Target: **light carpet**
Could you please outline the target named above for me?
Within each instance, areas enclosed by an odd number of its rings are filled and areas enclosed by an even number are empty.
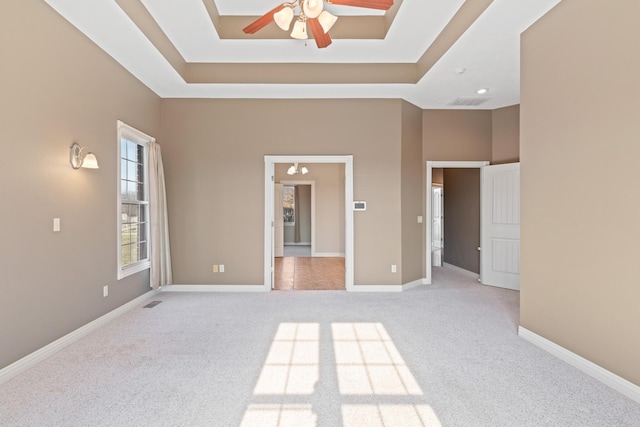
[[[0,386],[0,425],[7,426],[368,426],[640,426],[640,405],[518,337],[518,292],[483,286],[464,275],[444,268],[434,268],[434,285],[419,287],[403,293],[349,293],[342,291],[307,291],[255,293],[165,293],[155,298],[163,302],[153,308],[138,307]]]

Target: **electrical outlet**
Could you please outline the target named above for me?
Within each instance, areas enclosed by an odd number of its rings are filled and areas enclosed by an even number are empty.
[[[60,218],[53,218],[53,231],[55,232],[59,232],[61,229]]]
[[[392,273],[396,273],[397,271],[397,267],[394,263],[392,266],[391,264],[391,271]]]
[[[225,267],[224,264],[220,264],[219,267],[219,272],[222,273],[225,271]]]
[[[213,273],[217,273],[219,271],[218,266],[219,265],[215,264],[213,266]]]
[[[108,295],[108,285],[104,285],[103,288],[103,297],[107,297]]]

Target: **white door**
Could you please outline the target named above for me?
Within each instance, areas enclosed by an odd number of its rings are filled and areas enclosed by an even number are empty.
[[[481,203],[482,236],[481,247],[481,280],[482,284],[517,290],[520,288],[520,163],[515,163],[501,165],[487,166],[482,167],[483,189]]]
[[[273,235],[274,248],[273,257],[283,257],[284,237],[284,228],[283,205],[283,184],[276,183],[274,186],[274,237]]]
[[[432,266],[442,266],[443,258],[444,239],[443,216],[443,186],[433,186],[432,189]]]

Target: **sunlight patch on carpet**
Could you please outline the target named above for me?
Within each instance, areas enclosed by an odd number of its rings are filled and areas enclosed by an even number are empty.
[[[319,327],[318,323],[281,323],[279,327],[270,349],[254,390],[254,395],[308,395],[313,394],[315,385],[319,378],[319,348],[320,344]]]
[[[442,427],[441,423],[431,407],[425,404],[419,404],[415,405],[407,404],[359,404],[354,405],[343,405],[342,409],[343,427],[356,427],[360,426],[375,427]]]
[[[239,427],[279,427],[283,426],[302,427],[313,427],[317,426],[317,416],[312,410],[312,405],[308,404],[251,404],[246,411]]]
[[[344,395],[410,395],[417,396],[424,394],[382,324],[378,323],[333,323],[332,328],[333,340],[340,393]]]
[[[318,427],[318,419],[332,418],[332,425],[347,427],[376,426],[385,427],[398,426],[441,427],[441,423],[430,405],[422,400],[423,391],[383,325],[375,322],[361,323],[337,323],[325,324],[325,339],[321,340],[321,327],[319,323],[280,323],[271,344],[253,392],[253,403],[248,405],[241,422],[241,427],[308,427]],[[341,396],[334,408],[316,407],[318,397],[327,394]],[[324,378],[324,388],[317,389],[320,378]],[[324,355],[321,361],[321,349]]]

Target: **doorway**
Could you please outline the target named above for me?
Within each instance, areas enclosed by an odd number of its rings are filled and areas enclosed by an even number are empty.
[[[442,267],[444,260],[444,228],[443,191],[443,183],[432,183],[432,208],[431,212],[432,216],[431,226],[432,232],[431,248],[432,252],[431,262],[433,267]]]
[[[344,166],[340,164],[332,164],[294,165],[294,172],[290,174],[291,164],[275,164],[275,195],[274,203],[277,207],[274,211],[276,222],[274,244],[274,290],[345,290],[344,233],[340,227],[344,222],[344,187],[342,183],[344,176]],[[304,170],[304,174],[295,174],[296,169]],[[282,227],[278,226],[282,218]]]
[[[282,257],[312,257],[315,251],[315,230],[316,226],[315,215],[316,211],[315,194],[316,182],[312,180],[283,180],[278,170],[288,165],[286,164],[276,164],[276,186],[283,185],[282,206],[283,213],[282,242]],[[280,241],[280,236],[276,236],[276,243]],[[275,256],[278,256],[279,249],[275,250]],[[274,215],[279,214],[274,211]]]
[[[433,188],[435,184],[441,184],[444,182],[434,182],[434,169],[448,169],[452,168],[461,169],[481,169],[485,166],[489,165],[489,161],[474,162],[476,161],[427,161],[427,174],[426,211],[428,218],[426,230],[426,242],[434,242],[434,212],[434,204],[439,202],[433,200],[434,194]],[[440,249],[438,248],[434,249],[432,244],[427,244],[426,257],[426,284],[432,284],[432,273],[434,253]],[[482,191],[482,182],[480,182],[480,195]],[[447,250],[446,245],[444,245],[444,251]],[[446,194],[446,182],[444,191]],[[447,221],[445,216],[444,221]]]
[[[318,275],[326,283],[338,273],[344,290],[351,291],[353,286],[353,157],[349,156],[265,156],[265,290],[274,289],[276,284],[276,272],[282,273],[287,267],[287,262],[297,268],[302,275]],[[278,209],[275,194],[276,183],[281,184],[306,185],[305,180],[297,181],[282,178],[281,173],[276,180],[276,166],[281,169],[280,163],[288,166],[292,164],[306,165],[310,171],[316,165],[319,169],[322,163],[340,167],[342,179],[340,183],[340,208],[344,213],[342,223],[337,225],[340,230],[343,252],[335,253],[331,251],[327,252],[322,246],[317,244],[316,233],[316,192],[317,182],[312,185],[311,230],[311,257],[294,256],[290,257],[276,257],[277,251],[275,244],[279,239],[276,233],[276,222],[283,217],[283,209]],[[340,258],[340,271],[331,265],[332,258]]]
[[[477,249],[479,253],[479,279],[482,284],[510,289],[519,290],[520,228],[520,163],[512,163],[489,166],[489,162],[454,162],[427,161],[426,211],[429,225],[433,220],[433,194],[432,189],[434,168],[479,168],[481,175],[479,184],[480,190],[479,200],[480,208],[480,244]],[[432,244],[426,244],[426,284],[432,284]],[[432,226],[427,226],[426,231],[426,242],[432,242]]]

